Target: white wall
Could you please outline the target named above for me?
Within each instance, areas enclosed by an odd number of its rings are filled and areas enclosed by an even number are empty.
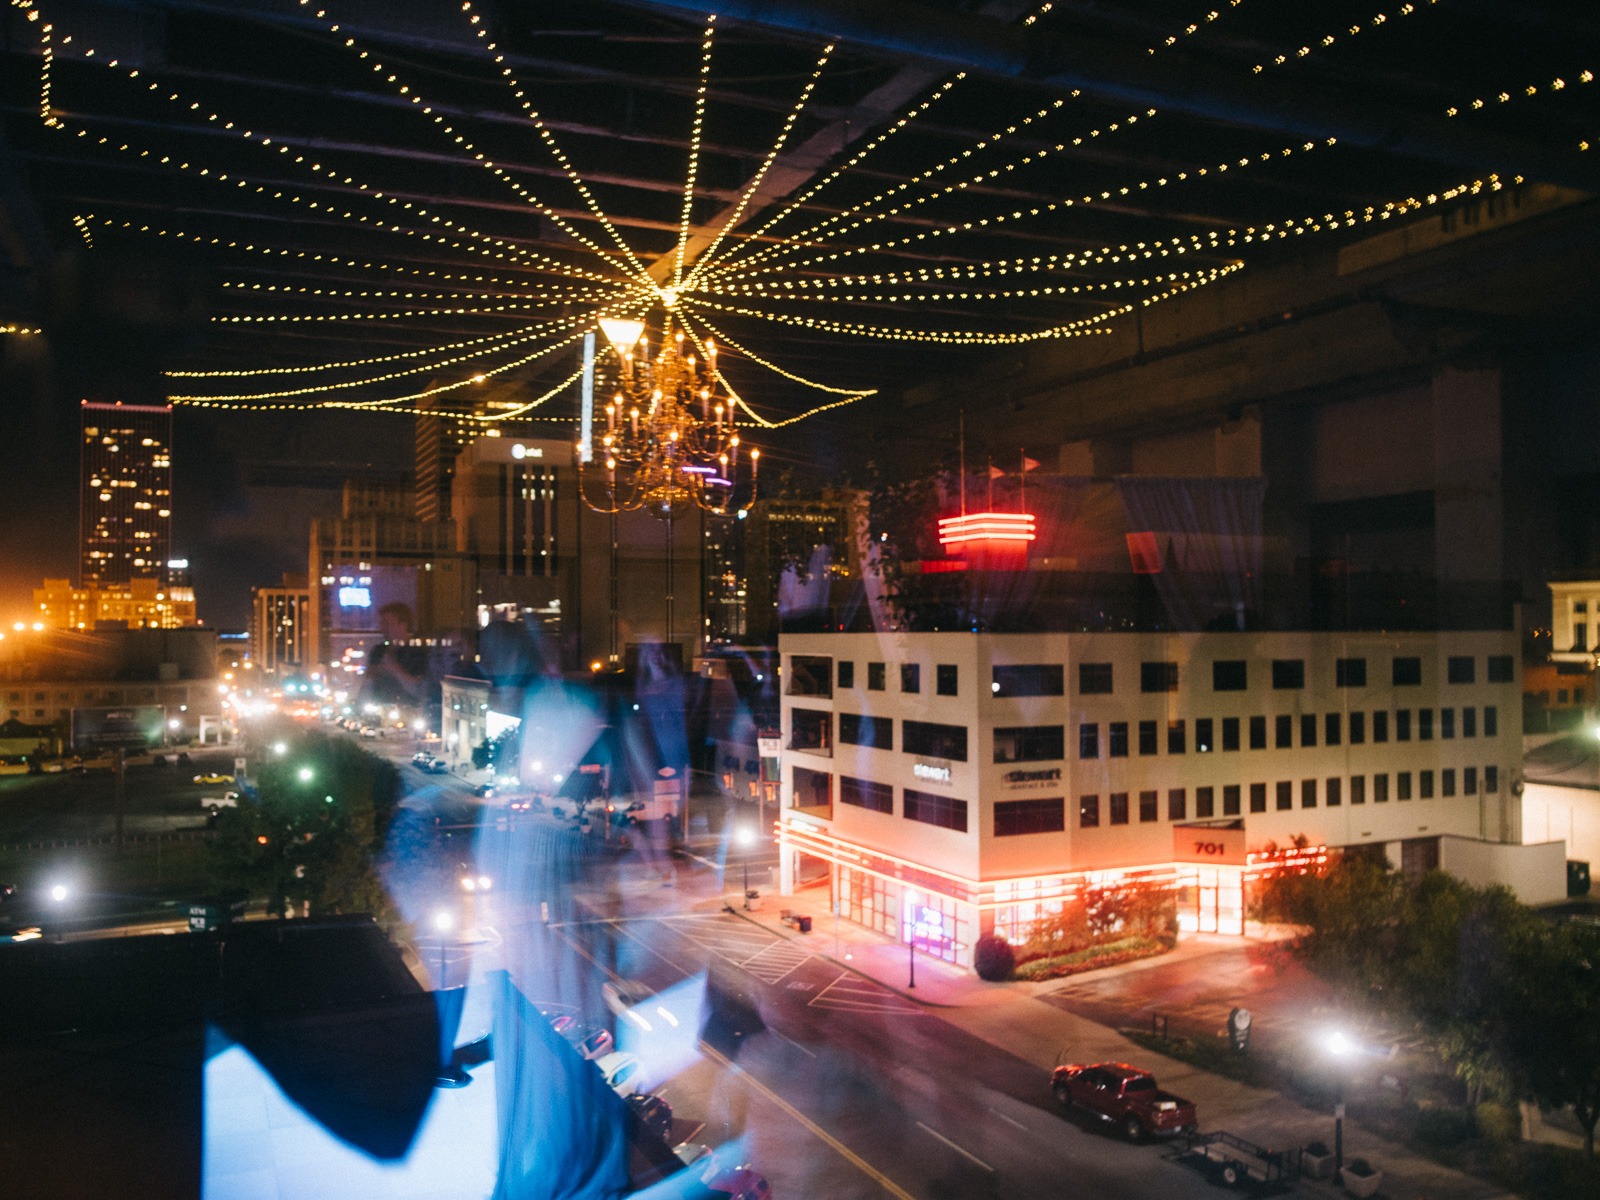
[[[1440,838],[1440,868],[1476,887],[1500,884],[1510,888],[1522,902],[1529,904],[1556,903],[1566,898],[1566,844],[1564,840],[1518,845],[1489,842],[1446,835]]]
[[[1528,782],[1521,801],[1523,838],[1532,842],[1565,839],[1569,858],[1585,861],[1600,869],[1600,792],[1582,788]]]

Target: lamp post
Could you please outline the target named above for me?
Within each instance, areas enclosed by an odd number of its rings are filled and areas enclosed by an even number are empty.
[[[915,936],[916,932],[915,915],[916,893],[908,889],[905,904],[907,924],[908,965],[909,975],[908,988],[914,990],[915,986]]]
[[[749,852],[755,841],[755,835],[751,829],[745,827],[740,830],[737,836],[740,845],[743,851],[743,907],[748,911],[750,907],[749,868]]]
[[[1335,1123],[1335,1143],[1334,1148],[1335,1174],[1342,1170],[1343,1158],[1342,1127],[1345,1109],[1343,1093],[1344,1073],[1342,1060],[1354,1051],[1355,1047],[1348,1037],[1339,1031],[1334,1031],[1327,1038],[1327,1049],[1336,1061],[1335,1080],[1336,1084]]]
[[[434,917],[434,924],[439,936],[439,990],[444,990],[446,978],[445,934],[453,928],[454,922],[453,916],[450,912],[441,910]]]

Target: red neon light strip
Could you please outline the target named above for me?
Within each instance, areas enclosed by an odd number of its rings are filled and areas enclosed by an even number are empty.
[[[1034,516],[1024,513],[980,513],[941,519],[939,523],[940,543],[946,545],[977,540],[1012,541],[1029,542],[1035,540]]]

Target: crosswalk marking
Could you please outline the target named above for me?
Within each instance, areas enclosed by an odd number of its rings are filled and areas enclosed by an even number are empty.
[[[898,1015],[921,1015],[926,1011],[888,990],[844,971],[808,1003],[809,1007],[847,1011],[891,1013]]]
[[[684,918],[668,921],[682,936],[768,984],[776,984],[812,958],[811,953],[787,941],[754,930],[749,931],[733,929],[719,923],[713,925],[705,919]]]

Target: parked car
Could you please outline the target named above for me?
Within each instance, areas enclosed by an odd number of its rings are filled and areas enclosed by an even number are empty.
[[[1170,1136],[1193,1131],[1197,1126],[1196,1110],[1191,1102],[1161,1090],[1151,1073],[1125,1063],[1110,1062],[1091,1065],[1069,1065],[1057,1067],[1052,1074],[1052,1091],[1064,1108],[1078,1106],[1115,1125],[1129,1141],[1137,1141],[1146,1136]]]
[[[624,1052],[613,1052],[602,1056],[594,1061],[604,1080],[617,1094],[625,1099],[639,1091],[639,1076],[642,1064],[638,1056]]]
[[[193,779],[193,783],[209,785],[232,784],[236,782],[235,777],[230,774],[224,774],[213,771],[195,775]]]
[[[748,1163],[742,1163],[728,1154],[724,1148],[714,1149],[702,1144],[683,1143],[674,1148],[674,1152],[685,1165],[685,1170],[674,1177],[665,1194],[676,1200],[771,1200],[772,1194],[768,1181]]]
[[[230,791],[219,797],[203,797],[200,802],[201,807],[215,810],[222,808],[237,808],[240,795],[237,791]]]
[[[664,1140],[672,1133],[673,1114],[670,1104],[659,1096],[636,1093],[626,1098],[628,1105],[644,1127],[653,1135]]]
[[[449,764],[444,758],[428,755],[424,764],[424,769],[430,773],[446,773],[449,768]]]
[[[486,783],[477,786],[474,790],[473,795],[482,799],[491,799],[497,795],[497,789],[494,784]]]
[[[432,762],[433,758],[430,752],[423,751],[419,751],[411,756],[411,761],[415,766],[423,767]]]

